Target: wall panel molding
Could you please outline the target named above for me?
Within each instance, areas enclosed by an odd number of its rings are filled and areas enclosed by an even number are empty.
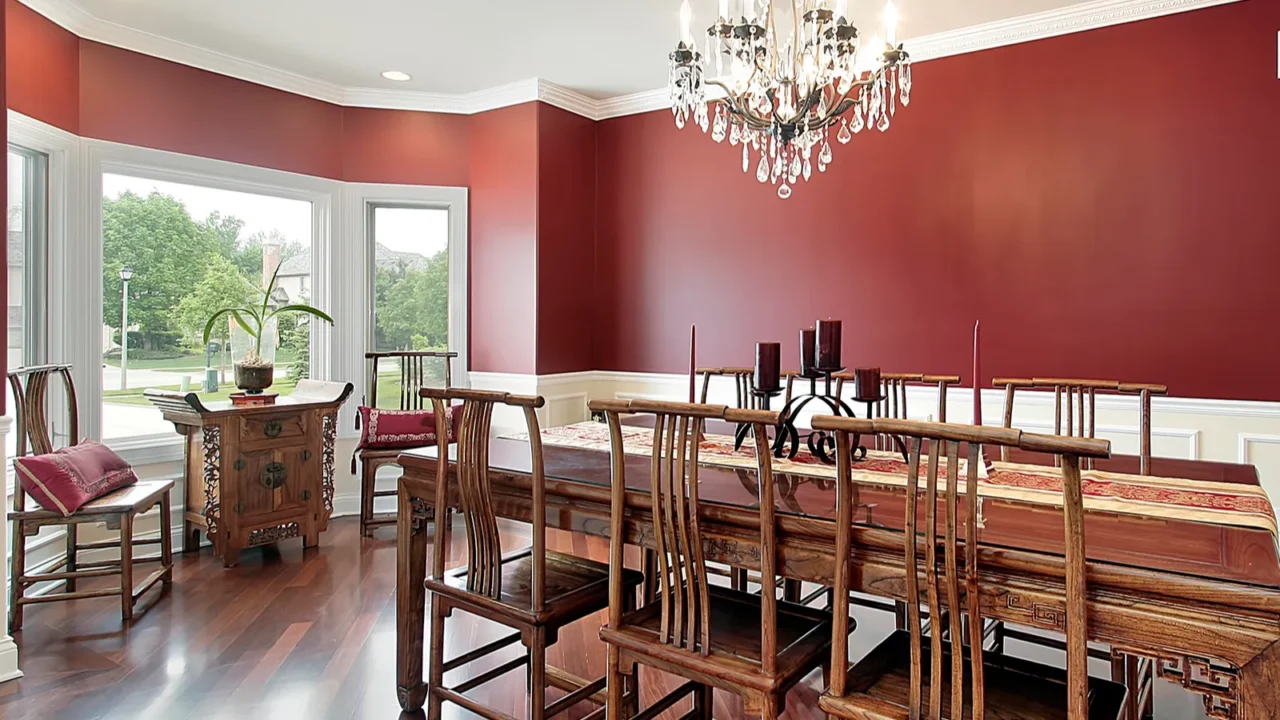
[[[537,77],[471,93],[453,94],[357,87],[346,87],[175,39],[168,38],[100,19],[79,6],[74,0],[18,0],[51,21],[82,38],[342,106],[463,114],[471,114],[536,100],[597,120],[669,108],[667,89],[663,88],[599,100]],[[1062,8],[905,40],[905,45],[918,62],[1128,23],[1235,2],[1240,0],[1096,0]]]

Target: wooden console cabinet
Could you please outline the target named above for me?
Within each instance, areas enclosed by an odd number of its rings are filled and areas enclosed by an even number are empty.
[[[316,546],[333,510],[337,410],[353,391],[352,384],[302,380],[291,395],[279,397],[273,406],[236,407],[227,402],[204,404],[196,394],[149,390],[144,393],[185,438],[185,475],[184,550],[198,549],[198,533],[203,530],[227,568],[236,565],[243,549],[301,536],[305,548]]]

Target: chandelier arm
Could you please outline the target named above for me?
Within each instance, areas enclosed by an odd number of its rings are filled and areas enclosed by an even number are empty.
[[[705,84],[717,85],[726,91],[726,97],[719,101],[725,103],[731,113],[741,118],[750,126],[756,129],[765,130],[771,127],[771,123],[767,120],[751,113],[749,109],[734,100],[734,95],[723,82],[716,80],[705,80]]]

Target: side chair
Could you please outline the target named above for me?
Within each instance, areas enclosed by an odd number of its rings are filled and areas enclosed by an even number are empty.
[[[391,352],[369,352],[365,354],[370,370],[367,403],[375,409],[378,405],[378,386],[380,365],[385,361],[399,363],[400,389],[397,397],[399,410],[420,410],[424,408],[423,398],[419,396],[418,389],[427,385],[427,362],[433,359],[442,359],[444,367],[444,388],[452,387],[451,363],[457,356],[457,352],[439,351],[395,351]],[[394,465],[404,449],[360,448],[358,453],[361,489],[360,531],[362,536],[371,536],[375,527],[396,524],[396,513],[375,513],[374,504],[378,497],[396,497],[396,489],[376,490],[377,469],[387,465]]]
[[[512,720],[507,714],[482,705],[463,694],[520,667],[526,667],[529,689],[527,720],[542,720],[559,714],[584,701],[599,702],[607,679],[587,681],[546,665],[546,652],[565,625],[598,613],[609,606],[612,581],[618,585],[619,602],[633,606],[642,575],[617,565],[612,568],[601,563],[546,549],[546,501],[542,451],[536,409],[544,405],[544,398],[454,388],[418,390],[434,406],[438,436],[447,431],[444,407],[461,400],[461,418],[454,461],[438,461],[435,485],[433,563],[425,584],[430,596],[430,668],[428,719],[439,720],[446,701],[489,720]],[[491,415],[497,405],[523,410],[530,440],[533,484],[532,546],[504,553],[490,485],[488,458]],[[444,624],[455,608],[513,629],[511,635],[445,660]],[[527,653],[447,687],[444,675],[518,642],[525,646]],[[465,566],[445,571],[446,547],[450,541],[451,508],[459,508],[465,524],[468,562]],[[550,683],[569,693],[547,705],[545,691]],[[638,689],[630,687],[618,697],[624,702],[638,702]],[[451,465],[456,469],[452,481],[447,470]]]
[[[12,531],[9,620],[12,631],[22,628],[24,607],[29,604],[114,596],[120,599],[122,620],[131,621],[134,609],[141,596],[160,582],[165,590],[173,583],[171,504],[172,480],[143,480],[90,501],[68,516],[30,504],[21,483],[15,483],[12,508],[9,513]],[[50,419],[50,379],[56,377],[65,392],[66,432],[71,445],[80,442],[76,393],[70,365],[43,365],[16,369],[7,374],[14,400],[17,435],[16,456],[41,455],[55,451],[53,425]],[[27,568],[27,541],[49,525],[65,527],[65,555],[36,568]],[[133,535],[137,516],[159,507],[159,537],[139,539]],[[100,523],[118,532],[118,539],[81,543],[78,534],[79,525]],[[78,591],[79,579],[119,576],[118,586]],[[46,581],[62,582],[64,592],[27,595],[28,588]],[[82,561],[81,553],[119,548],[120,559]],[[161,566],[136,585],[133,580],[135,565],[157,562]],[[158,554],[147,557],[134,557],[134,548],[139,545],[160,545]]]
[[[775,589],[755,594],[709,583],[699,518],[703,510],[698,495],[699,434],[708,420],[749,423],[758,448],[768,448],[767,428],[778,424],[778,412],[729,408],[725,406],[633,400],[597,400],[590,403],[592,411],[605,412],[610,430],[612,471],[611,496],[609,621],[599,634],[608,647],[608,719],[650,719],[686,697],[693,697],[693,708],[685,717],[710,718],[716,689],[742,696],[747,712],[771,720],[784,710],[787,691],[813,670],[827,666],[833,625],[831,613],[778,599]],[[660,586],[655,600],[632,610],[622,556],[629,522],[636,525],[635,534],[651,538],[656,549]],[[628,488],[626,455],[621,432],[621,415],[642,413],[654,416],[649,493],[634,492]],[[778,576],[775,494],[770,452],[756,453],[759,491],[759,573],[764,579]],[[682,686],[637,714],[635,705],[622,700],[634,681],[639,663],[686,679]]]
[[[1038,435],[1010,429],[879,419],[873,420],[819,416],[813,426],[836,434],[838,459],[836,532],[836,564],[833,618],[835,623],[830,686],[820,700],[821,709],[831,717],[853,720],[1001,718],[1028,720],[1118,720],[1124,711],[1126,688],[1121,684],[1088,676],[1085,538],[1080,466],[1082,458],[1109,457],[1108,441]],[[983,445],[1054,453],[1060,457],[1063,486],[1065,605],[1062,614],[1066,636],[1066,671],[983,649],[985,600],[978,553],[979,464]],[[858,436],[885,432],[903,437],[909,448],[903,539],[904,580],[902,589],[908,612],[908,629],[897,631],[850,668],[847,619],[853,562],[853,511],[856,501],[849,451]],[[919,523],[921,463],[926,456],[923,527]],[[963,496],[960,492],[961,445],[966,445]],[[927,604],[930,620],[927,640],[920,605]]]

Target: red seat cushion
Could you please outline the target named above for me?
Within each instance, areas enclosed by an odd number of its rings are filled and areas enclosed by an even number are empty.
[[[432,410],[391,410],[359,406],[362,434],[358,449],[403,449],[434,446],[436,442],[436,428],[435,415]],[[454,406],[445,409],[450,435],[446,443],[454,443],[462,413]]]
[[[77,445],[60,449],[50,454],[20,457],[13,460],[17,476],[24,490],[44,508],[68,516],[90,501],[120,488],[136,483],[138,479],[130,465],[110,448],[96,441],[87,440]]]

